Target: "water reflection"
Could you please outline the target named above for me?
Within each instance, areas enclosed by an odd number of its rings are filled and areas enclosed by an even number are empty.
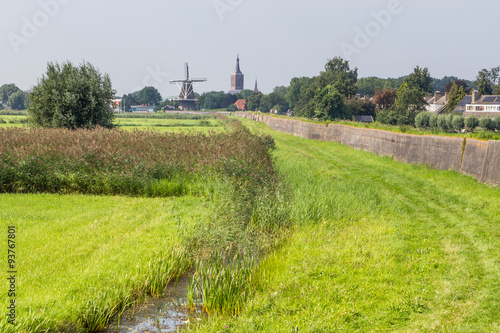
[[[159,333],[176,332],[180,331],[181,327],[190,322],[199,321],[201,314],[188,311],[186,307],[187,301],[186,297],[189,281],[189,277],[184,277],[179,280],[177,284],[170,284],[162,298],[158,299],[149,299],[146,304],[142,304],[133,309],[129,309],[122,314],[120,318],[115,318],[104,333]]]

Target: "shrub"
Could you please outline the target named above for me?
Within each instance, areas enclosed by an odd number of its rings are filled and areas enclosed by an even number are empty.
[[[496,130],[500,131],[500,116],[495,116],[493,120],[494,125],[496,129]]]
[[[453,121],[454,115],[452,114],[447,114],[445,120],[446,118],[446,126],[449,131],[452,131],[453,129]]]
[[[379,111],[378,111],[376,115],[376,121],[377,121],[383,124],[394,125],[398,124],[397,123],[397,117],[396,119],[395,114],[392,110],[388,109],[383,109]]]
[[[486,130],[494,130],[495,126],[491,118],[485,117],[479,119],[479,126],[485,129]]]
[[[464,124],[465,122],[465,127],[469,130],[473,132],[475,128],[479,125],[479,121],[477,117],[473,116],[467,116],[465,119]]]
[[[438,128],[444,131],[448,131],[446,115],[439,115],[437,119],[437,124]]]
[[[453,129],[456,131],[460,132],[464,127],[464,117],[460,115],[455,115],[453,118],[452,123]]]
[[[429,127],[430,112],[419,112],[415,118],[415,126],[418,128],[425,128]]]
[[[429,127],[433,129],[437,129],[438,127],[437,120],[438,122],[438,114],[436,113],[434,113],[430,115],[429,120]]]

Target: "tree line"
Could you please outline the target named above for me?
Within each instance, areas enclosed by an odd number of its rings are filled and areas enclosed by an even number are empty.
[[[247,99],[247,110],[283,113],[291,109],[296,116],[328,120],[339,119],[351,120],[353,115],[373,115],[379,122],[396,125],[415,125],[417,115],[425,110],[426,102],[425,97],[440,86],[444,92],[449,92],[449,101],[444,113],[451,113],[464,96],[474,89],[478,89],[481,94],[500,94],[500,67],[479,70],[475,83],[449,76],[439,80],[432,78],[427,68],[416,67],[412,73],[398,79],[358,78],[358,68],[351,69],[348,61],[336,57],[328,61],[319,75],[312,77],[294,77],[288,87],[278,86],[269,94],[245,90],[235,94],[214,91],[196,95],[199,109],[236,109],[234,102],[239,99]],[[27,109],[32,123],[44,127],[66,127],[71,128],[100,126],[111,127],[113,115],[110,104],[116,93],[107,74],[101,74],[98,69],[86,62],[78,66],[66,62],[61,64],[51,62],[47,66],[47,71],[31,91],[23,92],[13,84],[7,84],[0,87],[0,99],[10,107],[16,109]],[[133,104],[146,104],[161,107],[175,101],[163,99],[155,87],[145,87],[139,91],[123,96],[122,105],[126,110]],[[373,98],[359,98],[360,88],[374,93]]]

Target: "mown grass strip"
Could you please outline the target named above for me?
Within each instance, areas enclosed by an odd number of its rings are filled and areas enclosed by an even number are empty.
[[[256,293],[239,317],[214,316],[203,325],[191,329],[201,332],[260,332],[405,331],[491,332],[500,330],[500,290],[497,285],[500,278],[500,190],[481,185],[475,180],[456,172],[435,170],[422,166],[409,165],[337,144],[304,139],[269,131],[264,124],[244,121],[253,130],[272,133],[277,143],[275,156],[278,169],[286,176],[293,192],[292,210],[297,229],[289,241],[260,265],[253,284]]]

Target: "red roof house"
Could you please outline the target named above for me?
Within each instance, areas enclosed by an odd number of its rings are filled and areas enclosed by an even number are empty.
[[[242,111],[246,110],[246,106],[247,100],[245,99],[240,99],[238,100],[233,104],[237,106],[238,110]]]

